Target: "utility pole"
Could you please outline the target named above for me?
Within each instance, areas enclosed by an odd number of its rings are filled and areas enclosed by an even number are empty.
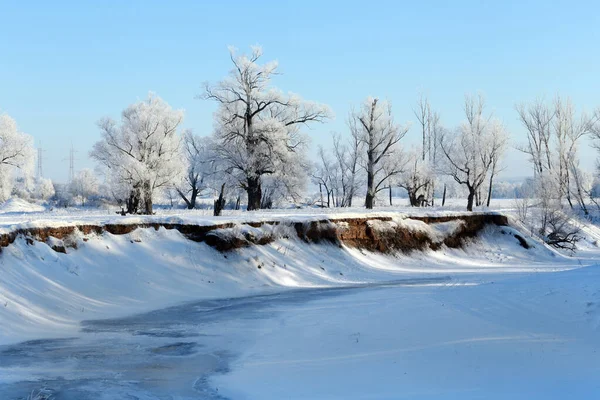
[[[72,182],[74,178],[74,153],[75,153],[72,143],[71,146],[69,156],[69,181]]]
[[[37,178],[39,179],[43,177],[43,168],[42,164],[43,158],[43,150],[40,146],[37,150]]]
[[[69,183],[72,182],[75,176],[75,155],[76,151],[74,148],[72,142],[71,145],[69,152],[69,159],[68,157],[69,165]],[[67,159],[63,159],[64,162]]]

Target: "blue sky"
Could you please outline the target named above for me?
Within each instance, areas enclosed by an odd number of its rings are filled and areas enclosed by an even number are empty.
[[[186,109],[185,126],[200,134],[211,134],[214,103],[195,99],[203,82],[220,80],[231,69],[226,46],[233,45],[244,51],[253,43],[264,46],[264,60],[278,59],[281,73],[273,82],[281,89],[298,93],[305,98],[329,104],[337,116],[335,120],[308,130],[314,145],[331,143],[331,132],[346,133],[345,120],[352,105],[359,104],[368,94],[391,100],[398,121],[415,121],[412,111],[420,91],[426,93],[447,127],[459,123],[464,93],[483,91],[490,108],[509,128],[514,144],[525,140],[514,109],[515,103],[558,94],[571,97],[578,107],[590,110],[600,105],[600,28],[600,7],[596,2],[526,1],[368,2],[364,1],[234,1],[224,2],[180,1],[0,1],[0,109],[14,117],[22,130],[32,135],[44,151],[44,175],[63,182],[68,177],[68,152],[71,142],[77,151],[76,168],[94,167],[87,154],[99,135],[95,122],[103,116],[119,117],[120,110],[154,90],[174,107]],[[504,177],[522,177],[530,172],[524,156],[510,151]],[[591,168],[594,164],[595,152],[585,149],[582,163]],[[406,143],[410,144],[418,135],[415,124]]]

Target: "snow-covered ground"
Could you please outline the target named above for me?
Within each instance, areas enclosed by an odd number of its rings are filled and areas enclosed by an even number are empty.
[[[222,254],[203,243],[191,242],[175,230],[139,229],[127,235],[102,234],[76,238],[78,248],[61,255],[43,243],[28,244],[20,238],[0,253],[0,399],[24,398],[43,389],[55,399],[168,399],[229,398],[236,399],[471,398],[592,398],[600,392],[597,376],[600,371],[600,269],[597,265],[599,228],[582,223],[586,237],[577,256],[563,255],[538,243],[530,250],[520,247],[510,228],[490,227],[464,249],[446,249],[393,256],[325,244],[307,244],[292,238]],[[0,229],[45,224],[134,220],[145,217],[119,217],[108,211],[23,210],[28,206],[15,204],[0,212]],[[255,213],[232,213],[217,221],[284,218],[300,219],[365,214],[357,209],[334,215],[320,210],[290,210]],[[209,224],[217,220],[206,212],[161,211],[150,219]],[[437,211],[381,208],[374,213],[431,213]],[[511,213],[512,203],[506,202],[503,211]]]
[[[222,254],[205,244],[190,241],[176,230],[139,229],[127,235],[80,235],[75,238],[77,249],[69,249],[69,254],[57,253],[44,243],[28,244],[22,236],[0,254],[0,328],[0,343],[44,337],[55,337],[76,334],[81,320],[122,316],[197,299],[228,297],[270,292],[291,288],[314,288],[391,281],[399,279],[438,276],[452,276],[455,283],[464,280],[487,281],[490,274],[554,271],[578,267],[579,260],[562,256],[540,245],[530,251],[521,248],[514,237],[498,232],[509,228],[490,227],[477,242],[464,249],[422,252],[392,257],[351,248],[339,248],[333,245],[308,245],[298,239],[283,239],[266,246],[256,246]]]
[[[224,210],[222,217],[214,217],[212,209],[199,209],[193,210],[181,209],[157,208],[154,216],[121,216],[116,213],[120,210],[117,206],[106,209],[88,208],[46,208],[17,199],[12,199],[0,206],[0,234],[19,228],[68,226],[80,224],[106,224],[110,223],[131,224],[138,224],[144,222],[171,223],[185,223],[201,225],[212,225],[218,223],[279,220],[289,218],[296,220],[310,220],[330,218],[343,218],[358,217],[368,215],[396,215],[400,214],[417,216],[447,214],[462,214],[466,213],[464,199],[449,199],[445,207],[437,207],[419,208],[409,207],[406,199],[395,199],[396,206],[383,206],[367,211],[364,207],[342,208],[295,208],[264,210],[249,212],[241,210]],[[494,207],[489,210],[485,208],[479,209],[475,212],[500,211],[506,213],[513,213],[515,208],[514,201],[509,199],[495,200]]]
[[[600,339],[598,333],[600,322],[600,267],[592,267],[566,272],[520,276],[474,285],[439,283],[370,289],[287,306],[275,306],[275,316],[244,329],[250,337],[242,352],[231,364],[227,373],[214,375],[210,382],[224,397],[238,399],[485,399],[592,399],[600,395]]]

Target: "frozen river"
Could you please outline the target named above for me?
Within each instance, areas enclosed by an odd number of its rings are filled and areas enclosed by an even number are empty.
[[[538,283],[535,277],[478,286],[454,282],[445,277],[349,288],[301,290],[269,295],[195,302],[125,318],[84,322],[77,337],[30,341],[0,348],[0,399],[25,399],[29,398],[66,400],[107,399],[221,399],[307,398],[316,399],[373,398],[382,399],[405,398],[587,398],[600,392],[598,346],[600,342],[593,315],[584,312],[592,306],[583,304],[581,317],[564,305],[578,299],[565,292],[563,300],[560,280],[548,279]]]

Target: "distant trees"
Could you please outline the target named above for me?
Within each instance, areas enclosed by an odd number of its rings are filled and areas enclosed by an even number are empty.
[[[40,177],[36,179],[34,189],[34,198],[41,199],[39,200],[45,201],[49,199],[55,195],[55,188],[52,180],[47,178]]]
[[[217,103],[212,135],[203,137],[187,132],[179,134],[184,114],[154,94],[125,108],[118,122],[106,117],[98,122],[102,136],[89,155],[103,167],[104,181],[101,193],[127,206],[127,212],[153,214],[154,194],[160,190],[168,196],[172,207],[184,203],[188,209],[196,208],[199,197],[210,191],[215,198],[214,214],[219,216],[225,207],[238,208],[246,200],[248,210],[270,208],[286,202],[302,203],[308,176],[318,189],[318,202],[313,198],[310,203],[330,207],[351,207],[356,196],[365,196],[365,208],[372,209],[379,193],[388,189],[391,203],[392,188],[404,188],[411,206],[434,206],[437,194],[449,192],[456,196],[466,196],[467,210],[490,204],[493,196],[511,196],[536,200],[540,212],[537,233],[560,245],[561,237],[573,241],[572,232],[565,232],[565,204],[588,215],[592,203],[599,208],[600,177],[581,168],[579,150],[583,138],[591,137],[600,151],[600,108],[593,114],[578,113],[569,99],[557,97],[551,102],[537,101],[518,105],[516,109],[527,136],[518,149],[527,156],[532,166],[533,178],[523,183],[496,182],[508,143],[507,132],[502,123],[486,111],[483,96],[465,96],[464,121],[457,129],[446,129],[426,96],[420,96],[413,110],[417,123],[418,143],[405,151],[400,145],[410,126],[396,123],[389,102],[371,97],[349,113],[347,123],[349,135],[334,135],[331,148],[320,147],[314,155],[308,155],[308,139],[301,128],[330,119],[331,113],[327,106],[304,100],[294,93],[285,93],[273,86],[271,80],[278,72],[278,62],[262,62],[263,53],[261,47],[252,47],[248,56],[230,48],[231,69],[225,78],[214,84],[206,84],[200,97]],[[30,171],[33,158],[32,139],[18,130],[15,121],[5,113],[0,118],[0,202],[11,195],[44,201],[53,196],[60,204],[71,205],[75,196],[83,205],[99,191],[97,179],[90,170],[81,171],[69,185],[60,185],[39,177],[34,180]]]
[[[435,199],[435,168],[437,164],[439,140],[441,129],[439,122],[440,118],[439,114],[432,109],[428,99],[421,94],[414,112],[419,124],[421,137],[421,146],[420,151],[416,148],[411,151],[407,156],[406,168],[398,178],[398,185],[407,191],[411,206],[417,206],[434,205]]]
[[[414,149],[405,155],[406,161],[405,167],[397,180],[399,187],[404,188],[407,192],[409,200],[411,206],[415,207],[419,207],[431,204],[431,200],[428,200],[429,196],[428,190],[433,184],[435,177],[434,172],[431,168],[429,163],[422,160],[422,155]]]
[[[87,200],[91,197],[98,195],[98,191],[99,187],[98,181],[95,175],[92,170],[88,169],[84,169],[77,173],[69,185],[69,190],[74,198],[79,199],[81,206],[85,206]]]
[[[386,101],[381,101],[376,98],[368,97],[358,111],[352,111],[349,120],[350,130],[352,135],[362,150],[364,156],[363,167],[366,171],[367,189],[365,200],[365,205],[368,210],[373,208],[376,194],[385,188],[385,184],[389,184],[389,179],[399,174],[402,170],[403,164],[400,155],[399,143],[408,130],[408,126],[401,126],[394,121],[390,104]]]
[[[34,159],[33,140],[30,136],[18,130],[16,121],[7,114],[0,114],[0,202],[5,201],[10,195],[13,187],[14,171],[19,168],[26,173],[31,167]]]
[[[532,166],[533,180],[531,197],[535,199],[535,211],[528,213],[526,224],[549,244],[559,248],[574,250],[579,237],[579,229],[570,222],[572,210],[578,207],[586,216],[589,212],[588,201],[597,204],[593,191],[593,178],[580,169],[578,151],[581,139],[591,134],[594,139],[599,126],[600,113],[591,114],[578,113],[570,100],[556,96],[552,102],[546,102],[542,100],[519,104],[516,108],[521,122],[527,134],[527,142],[516,147],[527,155]]]
[[[351,207],[353,199],[358,191],[361,184],[361,178],[359,174],[360,170],[361,142],[358,136],[352,134],[347,143],[343,142],[340,136],[334,136],[334,141],[333,145],[334,149],[335,162],[340,170],[340,177],[341,197],[342,199],[341,206]]]
[[[486,178],[490,178],[490,185],[494,175],[497,171],[497,166],[503,155],[507,145],[507,134],[502,124],[491,116],[484,115],[484,101],[482,97],[466,96],[464,106],[466,120],[459,128],[452,132],[444,131],[440,138],[440,149],[444,157],[442,171],[468,190],[467,203],[467,210],[472,211],[476,199],[479,206],[482,202],[480,190],[486,182]]]
[[[93,146],[90,156],[106,168],[116,189],[127,193],[127,212],[132,213],[140,211],[145,214],[153,214],[153,193],[158,189],[173,183],[183,172],[183,163],[181,159],[179,127],[183,119],[183,110],[173,110],[164,100],[150,92],[146,100],[137,102],[129,106],[122,112],[120,124],[109,118],[102,119],[98,124],[101,130],[102,139]]]
[[[186,131],[183,137],[182,154],[186,169],[180,182],[176,182],[174,187],[176,191],[185,203],[188,209],[195,209],[197,197],[205,190],[210,187],[215,188],[214,179],[223,180],[218,175],[222,170],[223,163],[218,155],[216,144],[212,137],[202,137],[195,135],[190,131]]]
[[[360,191],[361,180],[360,172],[361,144],[358,137],[351,135],[349,142],[344,142],[339,135],[334,135],[333,140],[333,149],[327,150],[320,146],[318,152],[318,159],[314,164],[312,169],[313,171],[312,175],[313,183],[319,186],[319,194],[321,207],[325,205],[323,194],[324,189],[327,200],[327,207],[333,205],[336,207],[351,207],[353,198]]]
[[[318,159],[314,164],[312,168],[312,182],[319,187],[319,203],[321,207],[329,207],[333,204],[335,206],[342,206],[343,198],[340,198],[340,183],[342,171],[340,169],[333,158],[328,155],[326,150],[320,146],[317,155]]]
[[[528,155],[533,168],[533,174],[540,191],[555,193],[559,196],[554,196],[560,203],[564,198],[572,208],[574,190],[577,197],[577,182],[573,181],[574,176],[582,176],[578,171],[578,144],[584,136],[593,133],[600,119],[600,115],[589,115],[582,113],[578,116],[570,99],[563,99],[558,95],[552,103],[548,104],[540,100],[527,104],[521,104],[517,106],[517,112],[527,134],[527,143],[517,148]]]
[[[219,155],[228,165],[230,171],[247,194],[248,210],[260,209],[265,203],[263,196],[263,177],[277,175],[282,178],[290,177],[290,172],[299,172],[290,168],[302,163],[305,155],[307,138],[300,133],[300,126],[315,122],[322,122],[331,115],[327,106],[302,100],[299,96],[292,94],[286,95],[271,86],[271,78],[277,72],[278,62],[258,63],[263,53],[261,47],[253,47],[250,56],[238,55],[234,49],[230,48],[230,56],[233,66],[228,77],[214,85],[206,85],[202,98],[216,101],[219,107],[215,117],[216,122],[215,135]]]

